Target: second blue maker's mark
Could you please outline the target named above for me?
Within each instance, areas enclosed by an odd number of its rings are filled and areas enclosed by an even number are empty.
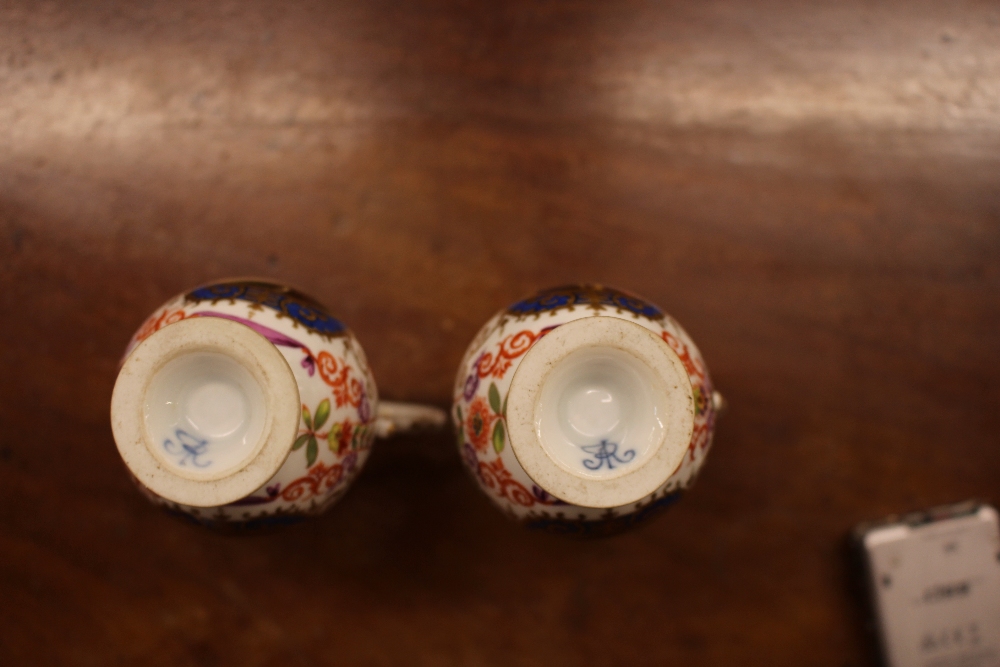
[[[592,455],[593,459],[588,458],[583,460],[583,465],[588,469],[592,471],[600,470],[606,464],[608,469],[614,469],[615,463],[622,464],[626,464],[632,461],[635,457],[635,449],[625,450],[621,456],[618,455],[618,444],[605,440],[601,440],[599,444],[581,447],[584,451]]]
[[[180,428],[175,430],[176,443],[169,438],[164,441],[163,448],[170,456],[178,457],[177,464],[184,467],[189,461],[194,467],[203,468],[210,466],[213,461],[202,461],[200,457],[206,456],[208,441],[196,438]]]

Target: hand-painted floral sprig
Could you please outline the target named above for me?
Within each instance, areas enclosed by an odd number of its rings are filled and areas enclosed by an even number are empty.
[[[316,461],[319,451],[319,442],[324,441],[332,452],[339,456],[350,450],[358,450],[368,446],[372,429],[370,424],[355,422],[348,418],[331,424],[327,432],[320,432],[330,416],[330,401],[326,397],[317,407],[313,416],[306,405],[302,405],[302,419],[303,425],[292,447],[292,452],[306,447],[306,464],[311,467]]]

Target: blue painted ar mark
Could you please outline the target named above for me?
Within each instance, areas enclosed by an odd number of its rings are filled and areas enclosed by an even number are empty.
[[[606,440],[602,440],[599,444],[582,447],[583,450],[593,455],[596,460],[588,459],[583,459],[583,465],[588,469],[594,471],[601,469],[606,464],[609,469],[614,469],[614,463],[625,464],[633,460],[635,456],[635,449],[626,450],[620,457],[617,453],[618,444]]]
[[[199,457],[206,456],[208,441],[199,439],[180,429],[175,429],[175,436],[179,444],[174,443],[171,439],[166,439],[163,446],[166,452],[174,456],[179,456],[178,465],[185,466],[189,460],[194,467],[203,468],[211,465],[213,461],[199,461]]]

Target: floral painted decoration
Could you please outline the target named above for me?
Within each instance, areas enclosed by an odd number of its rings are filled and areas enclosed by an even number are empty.
[[[180,505],[159,497],[143,487],[143,493],[172,512],[205,524],[223,527],[247,527],[288,523],[323,511],[341,497],[366,461],[374,438],[374,408],[378,394],[366,358],[352,333],[319,303],[294,289],[264,281],[226,281],[203,286],[178,296],[161,306],[140,326],[126,350],[126,356],[145,339],[161,329],[182,320],[199,317],[223,318],[247,326],[273,344],[288,362],[298,386],[302,407],[298,433],[289,446],[289,456],[273,478],[252,494],[226,506],[207,509]],[[184,450],[196,466],[197,448],[193,455]],[[178,449],[185,444],[178,440]]]
[[[601,535],[630,528],[674,502],[692,484],[711,445],[715,419],[712,384],[702,357],[693,342],[676,321],[652,303],[629,293],[599,285],[573,285],[544,290],[499,312],[484,326],[466,352],[456,378],[452,416],[456,427],[457,444],[463,463],[484,492],[505,513],[532,528],[575,535]],[[523,471],[509,444],[506,422],[506,400],[515,371],[523,356],[545,335],[567,322],[594,316],[619,317],[636,323],[655,333],[679,358],[688,374],[695,402],[694,426],[688,452],[678,470],[651,495],[627,506],[605,509],[590,508],[566,504],[545,491]],[[627,460],[630,454],[609,444],[595,446],[591,466],[615,466]]]

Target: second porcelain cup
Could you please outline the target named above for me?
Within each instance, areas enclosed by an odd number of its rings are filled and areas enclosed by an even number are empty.
[[[453,415],[463,461],[490,499],[508,514],[534,528],[580,534],[603,534],[625,529],[675,500],[693,481],[711,445],[716,413],[722,399],[714,391],[701,354],[679,324],[657,307],[636,296],[602,286],[576,285],[543,291],[496,314],[479,332],[463,359],[456,380]]]
[[[379,402],[376,385],[361,347],[352,333],[315,300],[291,288],[261,280],[230,280],[207,285],[173,298],[154,313],[134,335],[126,351],[113,394],[111,410],[113,433],[120,454],[144,494],[156,503],[210,525],[243,527],[287,523],[324,510],[342,496],[367,459],[374,438],[417,423],[444,424],[445,414],[435,408]]]

